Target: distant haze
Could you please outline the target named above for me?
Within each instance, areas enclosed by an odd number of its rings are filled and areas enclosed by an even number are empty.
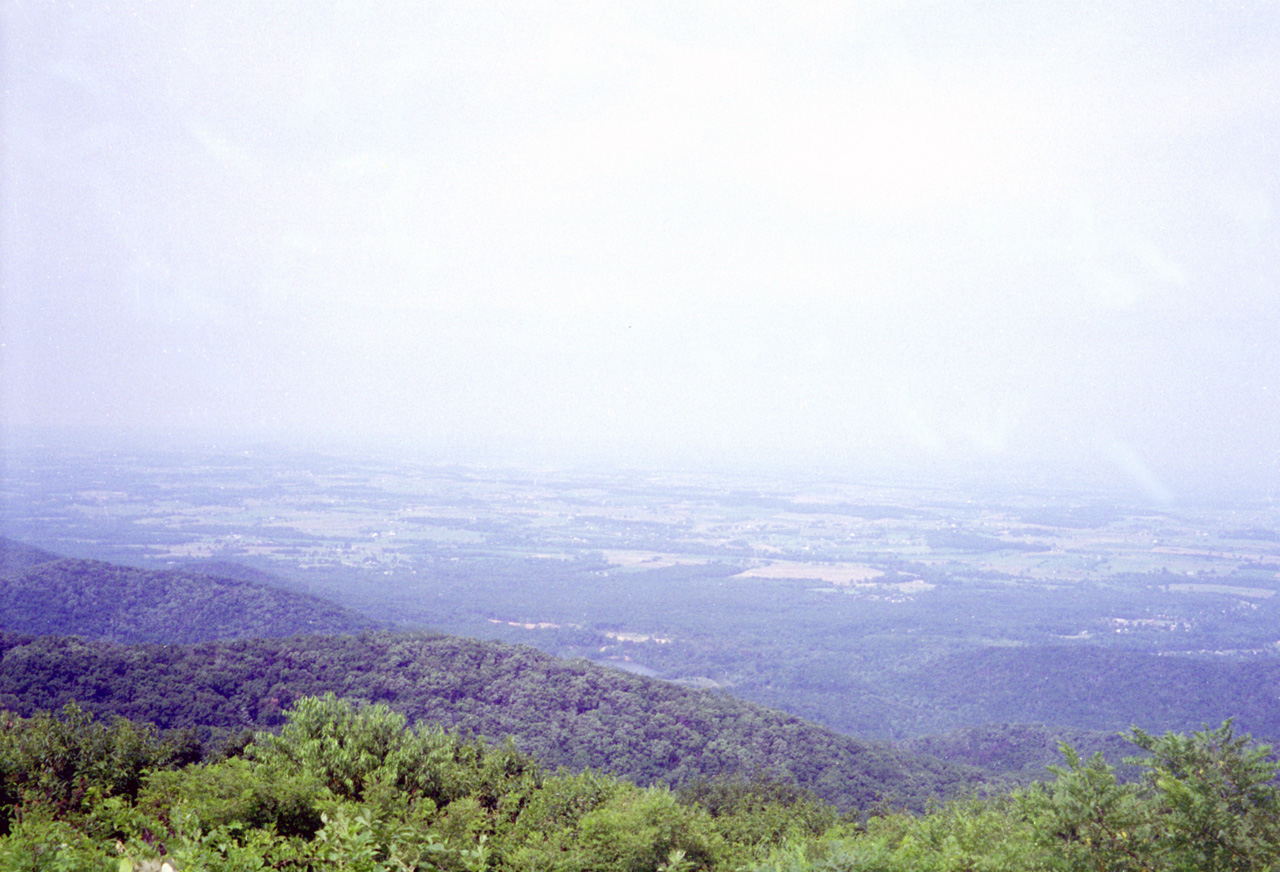
[[[628,4],[21,2],[3,2],[3,211],[0,215],[2,415],[5,426],[378,446],[466,460],[647,463],[1042,476],[1114,483],[1157,502],[1206,488],[1280,488],[1280,5],[1273,2]]]

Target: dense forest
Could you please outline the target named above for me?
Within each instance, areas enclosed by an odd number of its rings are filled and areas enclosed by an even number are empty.
[[[934,660],[927,669],[907,670],[886,679],[897,697],[929,701],[920,707],[915,734],[938,733],[960,713],[991,721],[1071,724],[1079,728],[1115,732],[1127,729],[1137,717],[1151,729],[1184,731],[1231,716],[1240,728],[1273,742],[1280,733],[1280,698],[1273,689],[1280,684],[1280,659],[1269,657],[1252,659],[1164,656],[1152,653],[1058,644],[989,648]]]
[[[795,783],[842,808],[864,808],[881,801],[920,809],[927,800],[978,785],[984,778],[978,770],[844,736],[785,714],[712,691],[698,691],[580,661],[564,661],[526,647],[454,637],[383,633],[357,636],[241,639],[182,646],[129,646],[64,637],[0,636],[0,707],[25,715],[75,702],[98,716],[119,715],[167,729],[191,729],[212,745],[228,742],[237,731],[279,727],[289,706],[300,697],[328,692],[373,703],[384,703],[409,717],[479,737],[508,738],[545,765],[601,769],[646,784],[682,785],[701,778],[732,774],[766,776]]]
[[[1269,750],[1235,733],[1230,723],[1192,735],[1130,733],[1144,777],[1122,784],[1100,755],[1085,760],[1068,745],[1054,781],[980,799],[959,799],[920,816],[890,813],[840,818],[831,807],[785,783],[761,779],[703,779],[676,793],[662,785],[645,787],[594,770],[550,772],[510,745],[494,746],[423,724],[408,727],[404,717],[381,705],[359,705],[329,695],[298,699],[279,733],[258,733],[239,753],[202,762],[181,737],[160,737],[152,726],[121,719],[105,725],[71,704],[60,715],[0,716],[0,867],[16,870],[207,870],[351,870],[361,872],[532,870],[623,872],[837,870],[991,870],[1147,870],[1153,872],[1272,870],[1280,859],[1280,795]]]

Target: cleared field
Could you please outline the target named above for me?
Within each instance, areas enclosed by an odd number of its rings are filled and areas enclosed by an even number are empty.
[[[711,562],[711,558],[683,556],[675,554],[652,551],[624,550],[605,550],[601,552],[604,558],[609,564],[625,568],[653,569],[664,568],[677,565],[705,565]]]
[[[1275,595],[1275,590],[1230,585],[1208,584],[1188,583],[1184,584],[1173,584],[1165,586],[1165,590],[1172,592],[1193,593],[1211,593],[1224,594],[1261,599],[1271,598]]]
[[[824,581],[837,586],[869,583],[884,575],[883,571],[872,567],[858,564],[820,564],[785,561],[778,561],[746,570],[732,577],[739,578],[792,579]]]

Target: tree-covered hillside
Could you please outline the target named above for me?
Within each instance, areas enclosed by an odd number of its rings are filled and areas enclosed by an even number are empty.
[[[1280,684],[1280,659],[1271,656],[1247,659],[1215,657],[1166,656],[1145,652],[1061,645],[994,647],[938,659],[923,667],[888,676],[885,683],[897,699],[920,701],[913,732],[919,736],[949,730],[956,719],[1011,723],[1070,724],[1075,728],[1119,733],[1140,721],[1152,729],[1182,731],[1232,718],[1241,728],[1270,741],[1280,735],[1280,699],[1273,689]]]
[[[451,637],[378,633],[359,636],[242,639],[183,646],[128,646],[69,638],[4,636],[0,642],[0,705],[23,715],[76,702],[98,715],[116,714],[168,728],[199,728],[206,737],[281,725],[284,711],[299,697],[330,692],[354,699],[385,703],[412,718],[490,738],[509,736],[544,765],[602,769],[647,784],[683,784],[700,778],[733,774],[764,775],[795,783],[844,808],[865,808],[880,801],[920,808],[926,799],[950,794],[981,782],[977,771],[840,735],[799,719],[715,692],[697,691],[579,661],[564,661],[526,647]]]
[[[0,537],[0,631],[40,634],[64,634],[129,643],[186,643],[219,638],[353,632],[374,626],[370,619],[316,597],[249,580],[175,570],[154,571],[91,560],[66,559]]]
[[[0,578],[6,579],[19,575],[26,570],[38,565],[61,559],[59,555],[37,548],[28,545],[6,537],[0,536]]]
[[[1026,783],[1045,779],[1048,767],[1061,761],[1060,747],[1064,742],[1078,749],[1089,749],[1089,754],[1100,753],[1126,780],[1136,775],[1136,769],[1123,763],[1124,758],[1132,753],[1132,746],[1120,733],[1053,727],[1034,724],[1016,724],[1004,723],[964,729],[901,741],[895,746],[909,752],[998,773],[1011,780]]]

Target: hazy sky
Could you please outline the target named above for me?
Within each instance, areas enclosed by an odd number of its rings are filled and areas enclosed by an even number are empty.
[[[1157,499],[1212,482],[1280,484],[1280,3],[1179,2],[525,3],[3,2],[3,420],[10,425],[134,428],[215,438],[336,439],[474,458],[809,465],[812,469],[1025,470],[1112,476]]]

